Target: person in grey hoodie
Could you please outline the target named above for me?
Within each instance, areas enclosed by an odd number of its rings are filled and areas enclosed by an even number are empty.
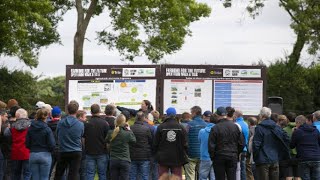
[[[82,144],[81,140],[83,136],[84,132],[84,125],[76,118],[76,114],[79,108],[79,104],[75,101],[71,101],[67,106],[67,108],[69,115],[64,118],[58,123],[57,130],[57,134],[59,145],[59,153],[60,157],[59,157],[56,169],[55,180],[61,180],[67,167],[69,167],[68,180],[79,180],[79,170],[81,162],[82,150]]]

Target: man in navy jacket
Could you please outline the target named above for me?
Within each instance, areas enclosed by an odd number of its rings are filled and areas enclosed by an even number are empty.
[[[297,148],[297,157],[299,161],[299,166],[301,173],[302,171],[301,178],[304,179],[320,179],[320,134],[316,127],[312,126],[312,122],[308,121],[304,116],[301,115],[296,117],[295,121],[297,126],[292,135],[291,143],[290,144],[290,148]]]

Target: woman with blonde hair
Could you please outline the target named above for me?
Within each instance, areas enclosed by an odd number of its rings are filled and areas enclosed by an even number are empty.
[[[48,180],[52,161],[51,151],[52,152],[55,146],[55,140],[52,131],[45,122],[49,114],[49,113],[45,108],[37,110],[35,121],[32,122],[30,127],[28,130],[26,138],[26,147],[31,150],[29,162],[32,175],[32,180]]]
[[[108,134],[107,139],[108,144],[109,142],[110,148],[110,162],[111,180],[125,180],[129,179],[130,163],[131,162],[129,148],[129,143],[135,143],[136,139],[133,133],[128,127],[125,116],[121,114],[116,118],[115,125],[116,126],[112,133]]]

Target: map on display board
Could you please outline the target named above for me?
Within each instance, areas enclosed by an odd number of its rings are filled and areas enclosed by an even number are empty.
[[[212,80],[192,80],[178,79],[173,80],[164,80],[164,108],[165,109],[172,107],[176,108],[177,114],[181,114],[185,112],[190,112],[191,104],[195,106],[196,105],[202,108],[206,109],[212,109],[211,101],[212,97]]]
[[[236,109],[240,109],[244,115],[258,115],[260,110],[263,105],[263,80],[214,80],[214,110],[221,106],[226,107],[230,106]]]
[[[106,105],[114,102],[116,106],[123,106],[129,108],[135,109],[139,109],[142,100],[147,99],[151,101],[155,102],[155,96],[156,80],[110,80],[94,82],[77,80],[69,80],[69,99],[75,100],[79,103],[80,109],[84,110],[88,113],[90,112],[90,108],[92,104],[99,104],[102,110],[104,110]]]
[[[75,100],[79,103],[79,109],[84,109],[90,116],[90,108],[92,104],[99,104],[102,112],[108,104],[112,103],[116,105],[132,109],[140,109],[142,100],[146,99],[152,102],[156,102],[157,87],[156,68],[146,67],[137,67],[139,68],[131,67],[130,68],[119,66],[114,67],[112,66],[100,66],[89,65],[79,68],[72,65],[68,74],[70,77],[68,81],[68,101]]]

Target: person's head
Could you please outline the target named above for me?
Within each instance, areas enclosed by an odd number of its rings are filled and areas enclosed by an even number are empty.
[[[54,106],[51,111],[51,116],[54,118],[60,118],[61,116],[61,111],[60,107],[56,106]]]
[[[148,100],[143,100],[141,103],[141,110],[144,112],[151,112],[153,109],[153,107],[150,101]]]
[[[124,115],[120,114],[119,117],[118,115],[115,121],[115,128],[111,136],[111,141],[113,141],[116,137],[120,131],[120,127],[121,127],[125,126],[126,122],[126,119]]]
[[[278,118],[277,124],[281,127],[283,128],[287,126],[288,124],[288,120],[286,116],[284,115],[279,115]]]
[[[258,121],[257,122],[257,118],[255,117],[250,117],[248,118],[249,126],[256,126]]]
[[[78,110],[76,116],[76,118],[80,120],[81,122],[85,122],[87,120],[86,113],[86,112],[82,110]]]
[[[100,106],[97,104],[92,104],[91,107],[91,114],[94,115],[99,115],[100,113]]]
[[[184,120],[191,120],[191,118],[192,118],[190,113],[188,112],[184,112],[183,114],[182,112],[181,119]]]
[[[68,113],[71,115],[76,115],[77,112],[79,108],[79,106],[78,102],[73,100],[72,102],[71,100],[67,106]]]
[[[151,113],[154,119],[154,121],[159,119],[160,118],[160,114],[157,110],[153,110],[152,112],[151,110]]]
[[[239,109],[236,109],[234,113],[235,118],[238,118],[243,116],[243,112]]]
[[[38,101],[35,106],[36,110],[43,108],[45,104],[43,101]]]
[[[210,123],[214,123],[214,124],[218,123],[219,119],[219,116],[215,113],[211,115],[210,118]]]
[[[234,116],[235,110],[233,107],[226,107],[227,115],[227,119],[230,120],[234,120]]]
[[[320,119],[320,110],[319,110],[313,113],[313,121],[319,121]]]
[[[270,108],[266,107],[262,107],[264,108],[261,108],[259,115],[259,117],[261,120],[268,119],[270,118],[272,113]]]
[[[295,115],[297,114],[293,112],[289,112],[287,115],[288,120],[291,122],[295,122],[295,119],[297,115]]]
[[[309,123],[313,124],[314,120],[313,118],[313,114],[309,114],[305,116],[307,119],[307,124],[309,124]]]
[[[17,105],[18,106],[15,106],[11,107],[9,111],[9,115],[11,118],[15,118],[16,116],[16,111],[21,108],[21,107]]]
[[[0,112],[0,114],[2,122],[6,122],[8,119],[8,115],[6,110],[5,109],[1,109]]]
[[[0,109],[6,109],[7,108],[7,104],[5,102],[1,101],[0,102]]]
[[[47,109],[43,108],[39,109],[38,109],[36,113],[35,119],[38,120],[44,121],[45,122],[48,117],[49,113],[49,111]]]
[[[105,111],[104,111],[107,116],[114,116],[115,112],[115,106],[109,104],[105,107]]]
[[[302,125],[307,122],[307,120],[305,116],[301,115],[300,115],[295,118],[296,126],[298,127]]]
[[[197,116],[201,116],[202,115],[202,111],[201,107],[197,106],[193,106],[191,109],[191,116],[193,117]]]
[[[166,116],[169,118],[175,118],[176,114],[176,109],[172,107],[169,107],[166,111]]]
[[[10,109],[14,106],[19,106],[18,102],[16,102],[18,101],[14,99],[10,99],[9,101],[8,99],[7,108]]]
[[[221,106],[222,107],[218,107],[215,113],[216,114],[218,115],[218,120],[226,118],[227,112],[226,108]]]
[[[145,121],[145,113],[141,111],[140,111],[136,114],[135,121],[137,122],[141,122]]]
[[[210,118],[212,114],[212,112],[210,111],[205,111],[203,114],[202,118],[207,122],[210,122]]]
[[[275,113],[271,113],[271,115],[270,119],[277,123],[278,123],[279,119],[279,114]]]
[[[27,119],[28,118],[28,114],[26,110],[22,108],[21,108],[17,110],[15,114],[16,119]]]

